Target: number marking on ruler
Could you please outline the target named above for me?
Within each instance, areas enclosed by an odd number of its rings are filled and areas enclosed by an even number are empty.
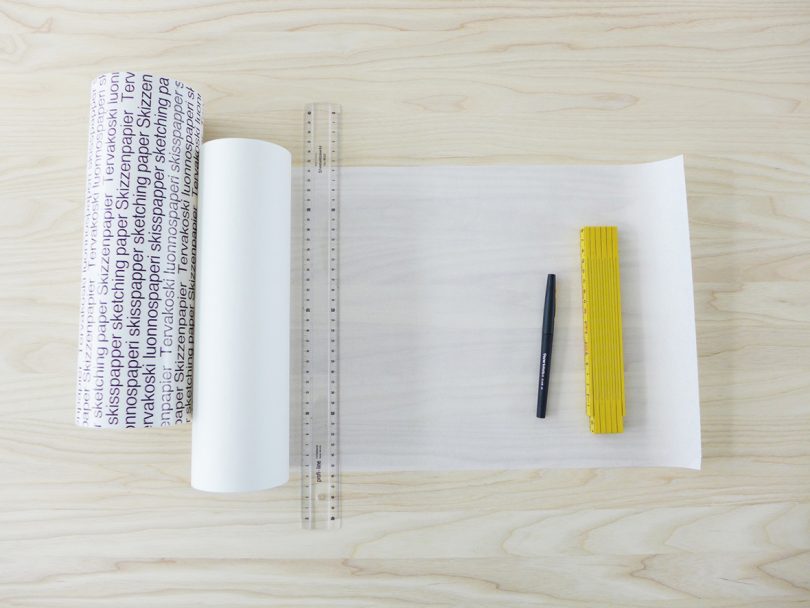
[[[340,501],[338,413],[339,393],[338,371],[339,353],[338,330],[339,290],[338,278],[339,244],[338,216],[339,208],[339,148],[340,106],[336,104],[319,103],[306,105],[304,125],[303,210],[302,377],[302,526],[307,529],[340,527]]]

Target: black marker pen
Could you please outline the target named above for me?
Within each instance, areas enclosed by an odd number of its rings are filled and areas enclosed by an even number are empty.
[[[545,418],[548,396],[553,336],[556,304],[556,278],[555,274],[549,274],[547,280],[542,330],[541,351],[537,408],[537,418]]]

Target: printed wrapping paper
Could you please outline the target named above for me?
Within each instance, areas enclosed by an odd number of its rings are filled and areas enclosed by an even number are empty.
[[[194,285],[199,153],[202,140],[202,97],[185,83],[165,76],[128,72],[114,72],[101,75],[92,82],[81,286],[79,344],[75,422],[80,426],[102,428],[131,428],[169,426],[190,421],[194,314]]]

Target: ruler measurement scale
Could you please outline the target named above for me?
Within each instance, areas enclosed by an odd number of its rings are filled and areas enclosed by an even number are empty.
[[[338,373],[338,321],[339,293],[338,289],[339,235],[338,224],[339,188],[338,184],[340,105],[319,103],[306,105],[304,120],[303,220],[302,299],[302,526],[307,529],[340,527],[340,507],[338,409],[339,396]]]

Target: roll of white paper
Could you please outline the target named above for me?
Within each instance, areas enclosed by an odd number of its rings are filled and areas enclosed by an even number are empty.
[[[204,143],[201,155],[197,266],[197,297],[194,372],[194,418],[192,426],[191,484],[196,489],[218,492],[233,492],[266,489],[285,483],[289,477],[289,406],[291,155],[286,149],[268,142],[246,139],[220,139]]]
[[[114,72],[101,75],[92,82],[81,285],[80,320],[76,409],[77,425],[100,428],[123,428],[168,426],[189,421],[191,406],[194,303],[194,233],[196,225],[198,159],[202,135],[202,97],[184,83],[167,77],[131,72]]]

